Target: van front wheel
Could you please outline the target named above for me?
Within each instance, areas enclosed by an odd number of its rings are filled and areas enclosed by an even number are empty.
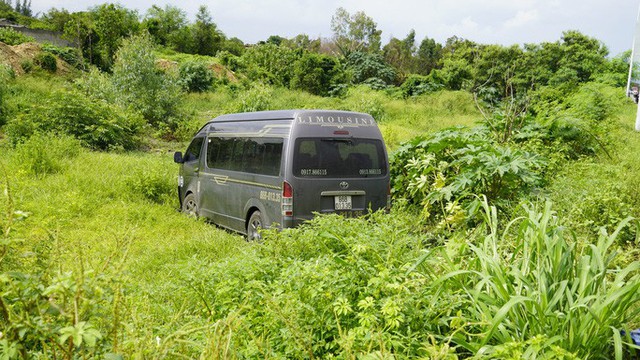
[[[260,211],[256,210],[251,215],[247,224],[247,241],[260,241],[261,239],[260,231],[264,225],[264,221]]]
[[[184,199],[183,201],[182,212],[188,215],[193,217],[197,217],[198,215],[198,207],[195,196],[193,193],[189,193]]]

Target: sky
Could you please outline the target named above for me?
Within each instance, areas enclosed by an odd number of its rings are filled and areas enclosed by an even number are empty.
[[[443,44],[451,36],[456,36],[483,44],[520,45],[527,43],[553,42],[560,39],[563,31],[576,30],[605,43],[612,57],[632,48],[640,0],[373,0],[202,0],[198,2],[171,0],[120,0],[115,2],[129,9],[136,9],[142,17],[153,4],[160,6],[172,5],[184,10],[192,22],[200,5],[206,5],[219,29],[228,37],[236,37],[247,43],[255,43],[275,34],[289,39],[299,34],[306,34],[313,38],[329,38],[333,35],[330,28],[331,18],[340,6],[352,14],[362,11],[374,20],[382,34],[383,46],[393,37],[403,39],[413,28],[418,43],[427,36]],[[52,8],[63,9],[73,12],[86,10],[93,6],[106,2],[99,0],[32,0],[31,7],[34,13],[42,13]]]

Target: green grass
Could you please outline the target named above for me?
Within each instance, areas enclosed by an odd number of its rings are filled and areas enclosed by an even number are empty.
[[[180,214],[175,194],[178,168],[170,150],[183,150],[184,144],[153,143],[154,152],[64,152],[64,142],[42,145],[49,151],[37,154],[8,146],[6,139],[0,141],[0,185],[11,192],[0,193],[0,229],[12,228],[8,236],[0,235],[0,294],[11,294],[11,324],[26,325],[28,339],[19,343],[44,356],[104,357],[111,352],[127,358],[320,358],[334,356],[345,358],[452,358],[473,356],[476,352],[490,351],[494,358],[520,358],[526,353],[544,358],[585,356],[610,358],[626,350],[616,344],[627,340],[614,335],[620,327],[640,325],[633,295],[616,293],[616,289],[637,289],[637,253],[614,254],[619,249],[635,249],[630,230],[615,237],[597,235],[598,225],[605,225],[611,234],[626,215],[638,216],[639,205],[632,181],[639,175],[640,136],[631,129],[636,107],[626,102],[617,115],[612,156],[581,160],[561,168],[547,192],[556,205],[557,215],[547,208],[527,212],[507,230],[489,215],[488,227],[451,234],[436,245],[415,213],[399,208],[362,219],[345,219],[335,216],[320,217],[300,228],[267,234],[264,244],[245,242],[241,236]],[[471,125],[480,117],[469,94],[444,91],[407,100],[357,87],[343,98],[322,98],[281,89],[267,89],[269,109],[298,108],[331,108],[375,113],[390,149],[415,135],[457,125]],[[186,96],[183,106],[191,116],[182,127],[185,139],[208,119],[239,107],[239,94],[223,90]],[[64,80],[51,83],[25,76],[12,85],[11,111],[19,112],[51,88],[65,86]],[[38,344],[56,344],[69,326],[79,332],[78,321],[88,321],[103,337],[90,347],[91,331],[83,333],[84,346],[74,342],[70,351],[41,349]],[[25,157],[39,157],[52,166],[35,167]],[[0,339],[0,353],[15,334],[11,331]],[[586,292],[553,292],[565,285]],[[568,305],[572,299],[586,306],[575,309]],[[607,322],[596,322],[587,307]],[[563,225],[577,229],[574,237]],[[11,278],[17,271],[27,278]],[[619,275],[629,266],[629,276]],[[606,307],[606,299],[617,306]],[[36,319],[48,326],[38,327]]]

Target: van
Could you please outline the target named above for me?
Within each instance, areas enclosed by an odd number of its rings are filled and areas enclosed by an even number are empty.
[[[374,119],[369,114],[332,110],[281,110],[221,115],[211,120],[199,130],[184,153],[174,153],[174,161],[179,164],[178,194],[182,211],[191,215],[203,217],[218,225],[244,234],[251,240],[260,238],[259,229],[274,227],[280,229],[296,226],[312,218],[315,213],[336,213],[347,217],[356,216],[390,206],[388,155],[381,133]]]

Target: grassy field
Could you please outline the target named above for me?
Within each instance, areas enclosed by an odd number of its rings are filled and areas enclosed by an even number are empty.
[[[537,299],[541,293],[527,291],[536,275],[525,273],[526,264],[511,259],[533,238],[546,240],[537,246],[563,250],[565,266],[576,270],[551,283],[550,288],[573,282],[580,270],[595,292],[577,291],[574,300],[597,309],[592,298],[622,302],[614,290],[638,291],[636,232],[624,230],[624,241],[616,238],[608,246],[598,232],[602,225],[612,232],[626,216],[639,216],[640,202],[633,183],[640,175],[640,137],[632,128],[636,108],[628,102],[615,113],[614,136],[607,155],[580,160],[559,169],[546,194],[557,213],[544,206],[544,199],[517,213],[525,216],[519,231],[508,232],[490,220],[487,227],[453,235],[443,243],[434,241],[414,213],[399,208],[358,220],[324,216],[301,228],[267,234],[265,243],[246,243],[241,236],[178,213],[176,191],[178,166],[172,162],[172,151],[182,150],[186,144],[151,142],[147,152],[92,152],[81,148],[73,139],[42,136],[14,148],[0,139],[0,175],[5,191],[0,200],[6,252],[0,259],[0,270],[28,274],[12,291],[41,293],[11,304],[22,322],[37,330],[27,346],[63,356],[126,358],[325,358],[365,359],[469,357],[482,348],[494,358],[517,358],[524,352],[569,358],[589,356],[610,358],[613,346],[610,326],[622,325],[604,304],[598,328],[588,311],[567,310],[569,319],[554,317],[522,300],[522,317],[506,315],[504,325],[497,326],[500,314],[519,306],[510,299]],[[456,125],[472,125],[480,116],[469,93],[445,91],[404,101],[358,87],[342,99],[326,99],[283,90],[268,90],[269,108],[334,108],[368,112],[376,115],[390,150],[419,133],[428,133]],[[181,130],[186,137],[212,116],[238,110],[245,95],[224,91],[187,96],[184,104],[190,116]],[[15,89],[14,105],[32,102],[52,86],[65,87],[63,80],[48,84],[24,77]],[[521,287],[492,300],[480,284],[496,282],[502,273],[505,289],[516,283]],[[75,346],[49,351],[44,344],[61,343],[67,324],[73,324]],[[623,325],[640,327],[640,317],[632,312]],[[528,316],[549,316],[548,323],[535,327]],[[576,237],[561,235],[564,224],[576,225]],[[521,325],[540,332],[517,337]],[[626,277],[609,281],[624,267],[631,266]],[[603,344],[582,349],[585,343],[603,339]],[[600,264],[586,272],[583,260]],[[622,258],[613,256],[619,245],[626,251]],[[470,303],[469,293],[486,303]],[[79,321],[90,323],[92,328],[79,329]],[[561,269],[551,263],[548,275]],[[567,331],[580,333],[559,339]],[[597,253],[588,244],[599,244]]]

